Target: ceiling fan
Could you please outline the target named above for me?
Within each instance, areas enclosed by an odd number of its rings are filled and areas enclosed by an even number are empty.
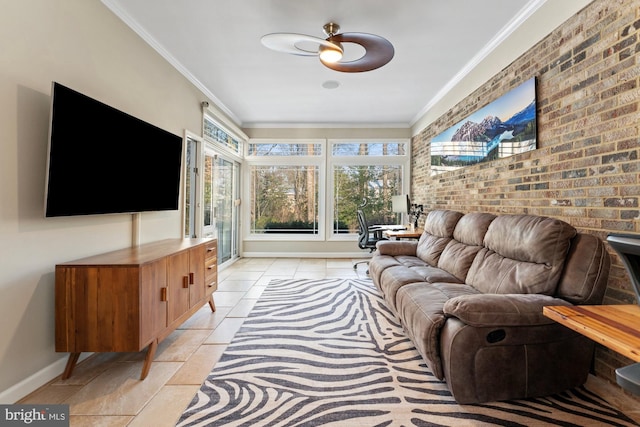
[[[337,23],[330,22],[323,26],[324,33],[328,35],[326,39],[295,33],[274,33],[265,35],[260,39],[263,45],[275,51],[304,56],[319,56],[320,62],[327,67],[334,70],[344,72],[361,72],[370,71],[381,67],[388,63],[394,56],[394,47],[388,40],[380,36],[366,33],[339,33],[340,27]],[[358,45],[365,50],[365,54],[355,60],[342,61],[344,53],[343,44],[349,43]]]

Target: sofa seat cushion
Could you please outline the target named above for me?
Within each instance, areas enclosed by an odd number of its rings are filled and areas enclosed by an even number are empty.
[[[425,265],[426,266],[420,266],[412,267],[411,270],[418,274],[422,278],[421,282],[422,281],[429,283],[434,283],[441,282],[463,284],[464,282],[457,277],[450,273],[437,267]]]
[[[435,376],[440,380],[444,378],[440,353],[439,337],[441,329],[445,323],[446,317],[443,311],[443,307],[447,300],[462,295],[475,294],[479,291],[465,285],[448,283],[429,283],[423,282],[408,284],[401,287],[397,292],[396,298],[397,314],[407,333]]]
[[[369,262],[369,275],[373,281],[376,286],[380,289],[380,279],[382,274],[387,268],[392,267],[401,266],[400,262],[394,257],[389,255],[385,255],[375,254],[375,262]]]
[[[394,311],[396,310],[396,297],[398,290],[406,285],[418,282],[423,282],[423,278],[414,270],[401,265],[396,266],[390,266],[383,271],[380,277],[379,288],[387,302]]]
[[[563,270],[565,259],[571,245],[571,240],[576,234],[575,228],[562,221],[552,218],[529,215],[500,215],[492,221],[484,238],[484,248],[479,251],[468,272],[466,282],[483,293],[517,294],[534,293],[549,295],[554,295]]]
[[[382,261],[385,267],[374,282],[394,311],[396,310],[396,295],[399,289],[406,285],[418,282],[434,283],[441,282],[463,284],[463,281],[451,274],[441,269],[428,265],[416,257],[395,257],[398,264],[394,264],[389,261]],[[376,268],[380,268],[380,264],[376,263]]]
[[[414,267],[429,266],[426,262],[419,258],[415,256],[414,256],[400,255],[402,256],[397,256],[395,257],[398,262],[403,265],[407,267]]]

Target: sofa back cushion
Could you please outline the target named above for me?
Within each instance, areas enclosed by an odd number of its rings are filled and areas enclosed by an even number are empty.
[[[477,253],[482,249],[484,238],[489,226],[496,216],[489,213],[479,213],[468,213],[459,219],[455,227],[453,234],[453,239],[449,241],[442,253],[438,261],[438,267],[453,275],[463,282],[466,280],[467,274]]]
[[[439,258],[446,246],[452,238],[455,227],[463,214],[459,212],[448,210],[435,210],[428,213],[424,227],[424,231],[418,243],[416,250],[416,255],[431,266],[437,266]]]
[[[557,287],[572,240],[576,234],[576,229],[561,220],[533,215],[500,215],[491,222],[484,238],[484,248],[478,252],[468,272],[467,283],[484,293],[508,294],[513,293],[530,293],[554,295]]]

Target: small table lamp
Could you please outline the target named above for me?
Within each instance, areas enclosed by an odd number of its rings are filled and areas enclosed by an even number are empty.
[[[400,223],[403,223],[403,214],[409,214],[411,207],[410,199],[408,194],[403,194],[401,195],[392,196],[392,211],[396,213],[400,213],[401,215]]]

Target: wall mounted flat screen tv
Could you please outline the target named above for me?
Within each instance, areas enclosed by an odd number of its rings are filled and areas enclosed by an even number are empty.
[[[52,217],[178,210],[182,154],[182,138],[53,81],[45,196],[45,217]]]

